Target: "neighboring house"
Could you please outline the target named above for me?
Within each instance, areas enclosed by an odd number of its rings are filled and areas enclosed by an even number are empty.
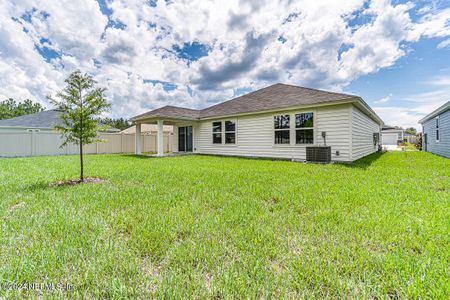
[[[153,124],[142,124],[141,127],[141,134],[157,134],[158,129],[157,125]],[[135,134],[136,130],[136,126],[132,126],[122,131],[119,133],[130,134]],[[163,132],[164,130],[164,134],[172,134],[173,130],[173,126],[165,125],[164,124]]]
[[[403,128],[394,126],[385,125],[382,127],[381,134],[381,144],[384,146],[396,146],[401,144],[405,142],[414,143],[415,143],[416,139],[416,136],[406,132]]]
[[[56,125],[63,124],[60,118],[61,112],[57,110],[53,109],[54,110],[48,110],[32,114],[25,115],[13,118],[8,119],[0,120],[0,133],[3,132],[50,132],[54,131],[53,127]],[[102,132],[118,132],[121,130],[111,127],[107,129]]]
[[[381,144],[384,146],[390,145],[394,145],[396,146],[403,142],[406,136],[404,129],[398,127],[390,126],[387,125],[382,127],[381,134]]]
[[[309,159],[315,155],[317,149],[312,146],[327,146],[323,152],[331,151],[331,161],[353,161],[377,151],[382,121],[372,109],[359,96],[330,92],[283,84],[276,84],[201,110],[170,106],[166,106],[131,118],[137,128],[135,154],[141,154],[140,136],[142,124],[158,124],[157,155],[163,155],[162,142],[163,124],[174,126],[173,143],[173,152],[189,152],[220,155],[279,158],[298,160],[307,160],[307,151]]]
[[[422,130],[423,134],[422,143],[423,143],[422,148],[425,151],[431,152],[445,157],[450,157],[450,101],[449,101],[419,121],[420,124],[422,124]]]

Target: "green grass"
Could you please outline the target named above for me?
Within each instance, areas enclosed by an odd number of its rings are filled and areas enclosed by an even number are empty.
[[[24,296],[110,298],[278,298],[447,298],[449,294],[450,160],[423,152],[398,152],[373,155],[350,165],[340,164],[322,165],[283,161],[257,160],[194,155],[162,158],[142,158],[129,155],[86,155],[86,175],[106,178],[107,183],[49,188],[48,182],[78,177],[78,156],[68,156],[0,159],[0,283],[68,283],[74,286],[74,290],[12,290],[0,289],[0,297]]]

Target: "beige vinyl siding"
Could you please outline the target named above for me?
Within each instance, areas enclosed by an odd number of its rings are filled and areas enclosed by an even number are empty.
[[[332,146],[332,159],[336,161],[350,161],[350,122],[348,113],[350,104],[343,104],[334,106],[318,107],[310,109],[283,111],[276,113],[267,113],[252,115],[201,121],[194,128],[194,152],[205,154],[232,155],[239,156],[262,157],[269,157],[300,160],[306,160],[306,145],[299,145],[295,144],[295,114],[302,112],[313,112],[314,114],[315,145],[324,145],[321,135],[322,130],[327,132],[327,145]],[[212,121],[236,120],[236,145],[216,144],[212,144]],[[290,114],[290,144],[274,144],[274,115]],[[341,155],[336,156],[337,149]]]
[[[356,107],[352,105],[351,109],[352,129],[352,157],[351,155],[353,161],[368,155],[377,151],[378,145],[373,145],[373,133],[380,133],[380,125],[373,120],[362,112]]]
[[[321,135],[322,130],[326,132],[326,145],[331,147],[332,161],[351,161],[350,152],[350,145],[351,139],[350,126],[351,122],[348,113],[350,104],[346,104],[344,105],[325,107],[318,109],[318,118],[316,124],[316,145],[324,145],[324,141]],[[336,155],[336,151],[340,152],[339,156]]]

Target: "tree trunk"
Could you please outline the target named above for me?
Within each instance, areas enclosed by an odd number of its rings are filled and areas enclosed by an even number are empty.
[[[83,182],[84,182],[84,175],[83,158],[83,145],[81,141],[80,142],[80,181]]]

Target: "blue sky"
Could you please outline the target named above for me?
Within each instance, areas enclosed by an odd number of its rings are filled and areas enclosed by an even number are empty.
[[[187,107],[202,108],[263,87],[278,82],[356,94],[362,96],[388,124],[419,128],[417,121],[424,115],[450,99],[450,1],[417,1],[359,0],[337,1],[318,0],[284,1],[186,1],[108,0],[52,1],[22,0],[0,3],[0,98],[33,99],[49,107],[45,95],[54,94],[64,86],[64,78],[76,68],[92,74],[100,85],[107,87],[109,100],[113,103],[112,117],[129,117],[167,104]]]

